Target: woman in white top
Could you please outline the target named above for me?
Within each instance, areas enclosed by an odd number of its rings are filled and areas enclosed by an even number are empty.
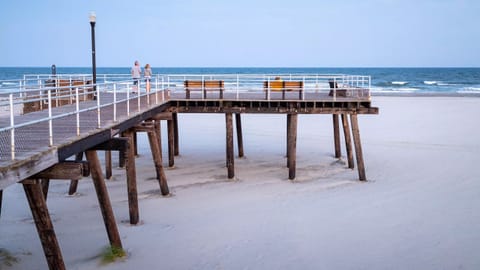
[[[146,84],[146,91],[149,92],[150,92],[150,83],[152,74],[152,70],[150,66],[150,64],[146,64],[145,68],[144,69],[144,76]]]

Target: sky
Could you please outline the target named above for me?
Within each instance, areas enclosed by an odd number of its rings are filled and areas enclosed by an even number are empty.
[[[0,66],[46,67],[55,64],[60,67],[91,67],[91,29],[88,16],[92,10],[96,13],[97,19],[95,29],[97,67],[129,67],[138,59],[142,64],[149,63],[155,67],[480,67],[480,0],[313,0],[205,0],[201,1],[185,0],[129,0],[1,0],[0,5]]]

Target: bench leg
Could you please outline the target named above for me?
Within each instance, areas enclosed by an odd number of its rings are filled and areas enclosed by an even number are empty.
[[[285,100],[285,90],[282,90],[282,99]]]
[[[186,93],[186,99],[190,99],[190,92],[187,88]]]
[[[220,90],[220,99],[223,99],[223,90]]]
[[[302,95],[303,91],[301,90],[299,90],[299,99],[302,100]]]

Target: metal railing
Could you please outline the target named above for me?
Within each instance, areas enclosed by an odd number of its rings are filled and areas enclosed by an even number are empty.
[[[48,77],[40,77],[15,81],[8,81],[7,87],[0,88],[0,143],[4,144],[8,141],[11,160],[15,160],[17,149],[17,130],[42,123],[48,124],[48,146],[53,146],[55,137],[53,130],[53,122],[57,119],[75,116],[75,136],[81,136],[81,127],[87,125],[81,117],[82,113],[89,112],[97,112],[96,128],[100,128],[108,121],[117,122],[122,117],[127,117],[168,101],[168,94],[159,80],[153,79],[150,91],[140,87],[133,95],[133,81],[122,81],[92,84],[87,82],[88,77],[63,76],[57,76],[54,81]],[[108,107],[114,112],[102,120],[102,110]],[[33,117],[23,117],[23,115],[32,113],[41,111]],[[68,105],[68,110],[60,110],[55,108]],[[67,77],[69,84],[64,86]],[[4,152],[0,157],[5,158]],[[6,149],[3,145],[2,152]],[[85,119],[86,122],[92,119]],[[80,85],[82,81],[86,83]]]
[[[302,82],[302,95],[301,100],[305,100],[309,94],[323,94],[323,98],[329,96],[335,101],[340,97],[345,97],[356,98],[360,100],[370,100],[371,76],[355,75],[333,74],[243,74],[185,74],[183,75],[163,75],[162,77],[167,87],[174,93],[185,92],[184,82],[188,80],[191,81],[224,81],[224,93],[234,93],[234,99],[241,99],[243,93],[265,93],[265,100],[272,100],[272,93],[281,90],[293,90],[286,88],[270,87],[274,81],[297,82]],[[322,95],[318,95],[312,98],[322,99]],[[199,95],[204,99],[205,95]],[[202,92],[206,90],[202,88]]]
[[[135,85],[129,74],[110,74],[98,75],[97,80],[102,77],[104,83],[91,84],[91,75],[79,74],[62,74],[60,75],[27,75],[21,80],[0,81],[0,145],[8,142],[11,159],[15,160],[17,145],[16,147],[17,130],[40,123],[48,123],[48,146],[53,146],[55,141],[53,120],[75,115],[75,125],[76,135],[80,136],[83,124],[81,114],[93,111],[97,114],[96,127],[100,129],[105,121],[119,121],[119,117],[126,117],[167,101],[171,95],[181,99],[186,92],[185,85],[186,80],[201,82],[212,81],[222,81],[222,90],[225,94],[222,98],[238,100],[255,98],[261,100],[273,100],[278,90],[293,90],[291,89],[273,88],[271,82],[277,81],[301,82],[301,94],[289,98],[296,100],[318,100],[337,101],[347,97],[356,100],[365,101],[370,100],[371,76],[332,74],[206,74],[163,75],[159,74],[152,76],[151,89],[147,94],[143,79],[139,84],[139,89],[138,93],[131,95]],[[37,116],[34,120],[24,120],[31,118],[19,117],[29,111],[28,107],[35,107],[31,110],[48,112]],[[102,111],[107,107],[112,107],[113,113],[106,119],[102,119]],[[202,95],[191,96],[191,99],[206,99],[205,93],[208,89],[201,88]],[[53,108],[70,105],[74,108],[67,112]],[[0,158],[5,158],[3,153]]]

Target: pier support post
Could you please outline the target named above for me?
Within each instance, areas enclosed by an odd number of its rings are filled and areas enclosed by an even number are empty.
[[[3,194],[3,190],[0,190],[0,218],[1,216],[2,208]]]
[[[361,145],[360,134],[358,125],[357,114],[351,114],[350,116],[352,128],[353,137],[355,148],[359,178],[360,181],[367,181],[366,176],[363,157],[362,149]]]
[[[110,200],[101,169],[101,165],[96,150],[87,150],[86,153],[86,157],[89,164],[91,174],[94,185],[96,191],[99,204],[104,221],[110,243],[113,246],[120,248],[122,248],[121,240],[119,234]]]
[[[112,178],[112,155],[110,150],[106,150],[105,153],[105,171],[106,179],[108,180]]]
[[[136,175],[135,155],[134,146],[134,135],[132,135],[137,133],[131,129],[129,129],[123,134],[128,140],[127,148],[125,152],[126,160],[127,189],[129,209],[130,224],[134,225],[139,222],[139,211],[137,190]]]
[[[78,184],[78,180],[76,179],[72,179],[70,183],[70,185],[68,193],[70,196],[76,193],[77,191]],[[83,159],[83,152],[81,152],[75,155],[75,161],[78,162],[82,161]]]
[[[298,114],[287,114],[290,118],[288,125],[288,134],[287,138],[288,144],[288,158],[289,178],[290,180],[294,180],[296,176],[296,148],[297,134],[297,130]]]
[[[176,113],[172,113],[172,117],[174,129],[174,155],[177,156],[179,155],[179,140],[178,123],[178,114]]]
[[[228,173],[228,178],[230,179],[234,178],[234,154],[233,133],[233,120],[232,113],[227,113],[225,114],[226,124],[226,162]]]
[[[287,114],[286,132],[286,152],[287,162],[287,166],[288,168],[290,164],[289,160],[290,154],[289,156],[290,147],[289,149],[290,142],[290,138],[289,134],[291,125],[291,114]]]
[[[23,182],[24,189],[35,223],[40,240],[42,245],[49,269],[51,270],[66,269],[60,249],[49,213],[40,182],[37,179],[32,181],[27,181]]]
[[[174,131],[174,126],[173,117],[171,120],[167,120],[168,141],[168,149],[169,163],[169,167],[174,167],[174,163],[175,147],[175,142],[174,136],[175,138]]]
[[[45,201],[47,201],[48,191],[49,189],[50,179],[46,178],[42,178],[44,179],[41,179],[41,182],[42,192],[44,196]]]
[[[242,128],[241,119],[241,115],[240,113],[236,113],[235,115],[236,125],[237,138],[238,152],[238,156],[241,157],[239,158],[244,157],[243,140]]]
[[[339,125],[339,119],[338,114],[334,114],[332,115],[333,121],[333,126],[334,138],[335,154],[335,158],[340,158],[341,156],[340,136]]]
[[[161,147],[160,149],[159,142],[160,140],[157,133],[155,125],[152,125],[147,132],[152,153],[152,157],[156,171],[157,179],[159,183],[161,194],[165,196],[169,194],[169,189],[166,176],[164,170],[162,162]]]
[[[341,116],[342,124],[344,132],[344,136],[345,140],[347,155],[348,164],[348,168],[353,169],[354,167],[353,155],[351,138],[350,129],[348,121],[348,117],[347,114],[342,114]]]

